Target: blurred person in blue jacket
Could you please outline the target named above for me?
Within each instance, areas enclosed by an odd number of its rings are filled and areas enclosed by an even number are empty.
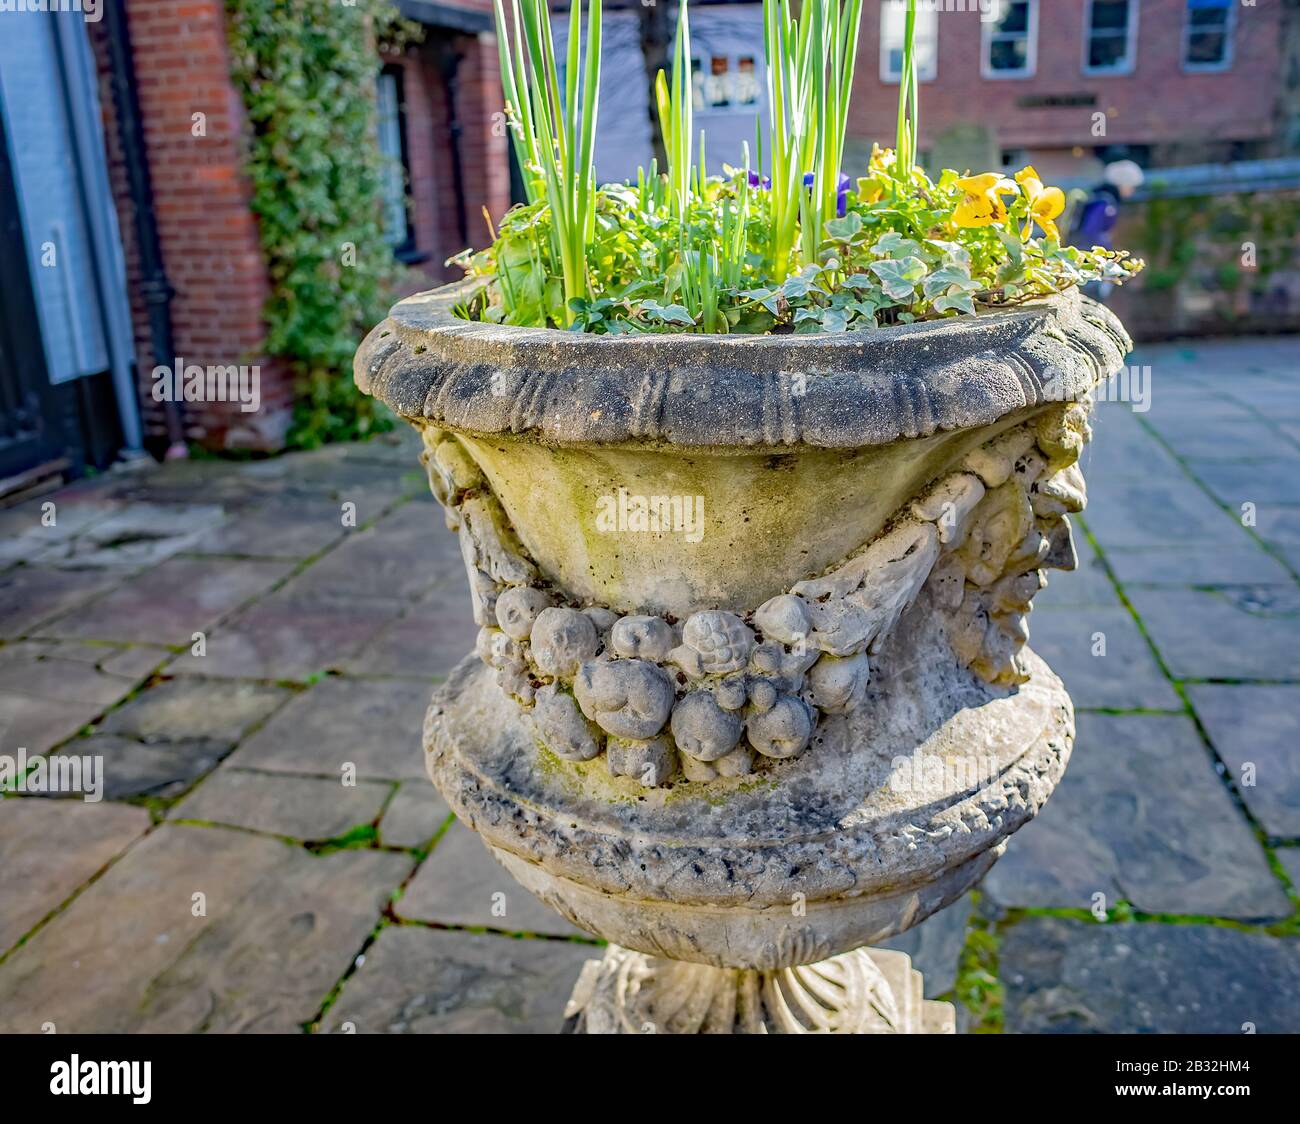
[[[1130,198],[1143,184],[1145,176],[1140,166],[1130,160],[1120,160],[1108,164],[1104,170],[1102,183],[1095,188],[1081,209],[1072,234],[1072,243],[1081,247],[1103,246],[1112,249],[1112,233],[1119,219],[1121,203]],[[1086,294],[1102,301],[1106,300],[1114,287],[1111,282],[1090,282],[1084,289]]]

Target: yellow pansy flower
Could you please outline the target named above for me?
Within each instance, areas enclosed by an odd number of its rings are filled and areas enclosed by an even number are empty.
[[[1044,186],[1034,166],[1027,166],[1014,177],[1025,193],[1028,204],[1028,216],[1022,232],[1022,239],[1029,239],[1036,221],[1046,235],[1059,241],[1059,232],[1053,220],[1063,212],[1065,207],[1065,196],[1060,188]]]
[[[857,194],[860,201],[868,205],[877,202],[882,197],[884,189],[882,184],[870,177],[859,177],[857,181]]]
[[[955,209],[954,220],[958,226],[971,228],[988,226],[995,222],[1006,222],[1008,214],[1000,195],[1016,191],[1014,185],[999,173],[985,173],[956,180],[956,186],[966,193]]]

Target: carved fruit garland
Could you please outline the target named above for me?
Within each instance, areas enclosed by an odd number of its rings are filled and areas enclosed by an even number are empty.
[[[1028,679],[1020,658],[1033,596],[1045,583],[1043,568],[1074,569],[1077,561],[1068,515],[1083,510],[1087,494],[1076,460],[1090,435],[1090,399],[1057,406],[988,442],[896,515],[891,527],[822,577],[802,581],[743,616],[722,609],[702,609],[681,622],[652,615],[620,615],[602,606],[577,606],[547,584],[523,547],[479,466],[449,431],[426,425],[422,458],[450,529],[457,530],[470,583],[479,657],[494,670],[499,687],[529,713],[537,740],[562,759],[585,762],[604,753],[609,772],[656,787],[681,774],[690,782],[742,776],[753,769],[755,753],[777,759],[794,757],[807,748],[823,715],[849,713],[862,703],[875,653],[924,586],[931,592],[958,660],[987,682],[1010,687]]]

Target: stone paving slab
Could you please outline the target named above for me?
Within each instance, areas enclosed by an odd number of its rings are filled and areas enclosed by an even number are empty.
[[[1274,420],[1300,420],[1300,401],[1295,391],[1294,383],[1272,383],[1262,380],[1254,383],[1241,383],[1231,388],[1232,394],[1252,407],[1262,415]]]
[[[225,554],[252,557],[300,559],[316,554],[343,540],[350,531],[343,523],[341,504],[331,499],[295,496],[274,496],[247,507],[236,517],[200,537],[189,548],[189,552],[203,554]]]
[[[1241,1034],[1248,1023],[1259,1033],[1300,1033],[1300,939],[1272,937],[1205,925],[1099,924],[1051,918],[1028,918],[1012,926],[1002,937],[999,974],[1006,987],[1005,1028],[1008,1033],[1082,1033]]]
[[[295,1031],[313,1018],[370,933],[388,897],[410,869],[413,860],[402,854],[352,849],[321,857],[274,839],[218,828],[165,825],[154,830],[0,967],[0,1032],[34,1032],[48,1020],[62,1033]],[[195,894],[201,894],[206,916],[195,916]]]
[[[346,1022],[354,1033],[508,1033],[557,1034],[563,1023],[563,1010],[584,962],[600,956],[601,949],[568,941],[520,940],[498,935],[433,930],[418,925],[385,928],[325,1018],[321,1030],[337,1033]]]
[[[1295,495],[1289,504],[1266,504],[1261,506],[1257,513],[1256,531],[1263,540],[1288,546],[1300,546],[1300,502],[1300,495]],[[1300,493],[1300,484],[1296,489]]]
[[[1225,417],[1219,413],[1197,414],[1182,410],[1154,410],[1149,417],[1150,423],[1179,456],[1197,461],[1231,461],[1278,457],[1294,457],[1298,450],[1287,437],[1264,422],[1246,417]]]
[[[223,507],[212,504],[176,504],[124,503],[74,536],[66,539],[41,556],[41,560],[59,568],[139,570],[158,563],[189,548],[204,534],[225,520]]]
[[[0,511],[0,566],[21,562],[35,562],[48,556],[53,545],[69,540],[120,508],[121,503],[106,496],[101,489],[84,489],[75,492],[68,489],[63,489],[54,494],[41,496]]]
[[[1036,608],[1030,619],[1030,647],[1041,656],[1064,682],[1076,708],[1149,709],[1181,710],[1181,702],[1162,672],[1128,609],[1118,604],[1113,607],[1080,607],[1069,609]]]
[[[232,748],[232,744],[206,739],[186,739],[162,742],[151,742],[110,734],[97,734],[74,739],[50,754],[52,761],[64,756],[96,757],[102,760],[103,800],[121,800],[145,796],[168,799],[181,795],[191,784],[214,769]]]
[[[357,680],[328,677],[296,696],[279,714],[245,742],[232,762],[237,766],[262,770],[341,777],[344,765],[351,762],[359,778],[426,779],[420,731],[433,689],[427,682]]]
[[[88,703],[103,709],[120,700],[168,657],[164,650],[144,647],[119,647],[66,642],[24,641],[0,647],[0,691],[56,701]]]
[[[62,509],[68,502],[100,502],[173,504],[200,501],[219,505],[230,515],[274,490],[248,477],[246,471],[251,462],[197,458],[125,467],[94,478],[77,481],[54,495]]]
[[[1191,702],[1218,753],[1231,773],[1247,806],[1272,836],[1300,838],[1300,685],[1282,686],[1195,684],[1188,689]],[[1248,763],[1253,766],[1253,784],[1244,783]]]
[[[354,532],[336,549],[286,586],[286,595],[301,599],[341,599],[370,598],[414,601],[430,589],[442,575],[427,562],[434,550],[435,536],[448,536],[440,521],[426,504],[405,504],[373,525]]]
[[[41,636],[127,641],[190,646],[195,632],[210,630],[220,619],[285,578],[292,568],[288,562],[173,558],[130,579],[91,604],[42,627]]]
[[[404,607],[398,601],[367,599],[332,602],[300,599],[284,590],[259,600],[214,631],[200,656],[192,648],[176,658],[170,669],[174,674],[298,681],[341,668],[385,626],[395,620]]]
[[[147,741],[175,741],[195,739],[208,739],[233,745],[254,727],[266,719],[294,694],[286,688],[229,682],[173,679],[159,683],[108,715],[98,728],[98,732],[121,734]]]
[[[104,593],[123,580],[122,574],[99,571],[66,571],[28,566],[20,566],[0,573],[0,636],[10,639],[29,635],[41,625],[56,618]]]
[[[1047,575],[1047,584],[1034,599],[1034,612],[1040,609],[1073,608],[1085,606],[1118,606],[1120,601],[1100,556],[1076,529],[1075,539],[1079,557],[1079,568],[1072,572],[1051,571]]]
[[[1295,890],[1300,891],[1300,846],[1278,847],[1276,853],[1288,875]]]
[[[30,755],[44,753],[85,729],[105,709],[97,702],[52,700],[0,690],[0,753],[13,754],[22,747]]]
[[[1041,815],[1010,839],[1007,851],[982,883],[990,898],[1000,906],[1091,910],[1096,893],[1104,894],[1104,909],[1125,899],[1144,912],[1211,915],[1245,919],[1276,919],[1291,915],[1293,907],[1268,865],[1265,854],[1217,774],[1191,720],[1180,716],[1088,714],[1078,715],[1078,737],[1066,775]]]
[[[1152,589],[1133,586],[1127,593],[1173,675],[1180,678],[1217,679],[1267,679],[1300,678],[1300,590],[1273,586],[1256,586],[1212,591],[1192,589]]]
[[[362,781],[347,786],[339,780],[286,776],[227,768],[220,768],[170,811],[169,818],[177,820],[196,820],[280,835],[307,842],[320,842],[341,837],[352,829],[375,823],[391,792],[391,785]]]
[[[1240,543],[1226,542],[1221,544],[1142,549],[1113,549],[1107,551],[1107,560],[1120,583],[1184,587],[1195,586],[1273,584],[1294,585],[1294,578],[1279,561],[1258,544],[1248,541],[1243,534]]]
[[[485,927],[511,933],[529,933],[556,936],[588,936],[524,889],[492,857],[478,836],[458,820],[448,828],[395,907],[400,918],[463,927]]]
[[[384,509],[425,484],[418,462],[412,459],[408,472],[395,471],[393,465],[345,456],[341,446],[331,446],[296,455],[287,461],[284,457],[247,462],[239,466],[238,474],[243,485],[258,489],[262,495],[303,495],[355,503],[358,524],[366,523],[382,514]]]
[[[468,595],[461,575],[455,575],[452,581],[439,585],[399,619],[389,624],[357,654],[344,662],[345,670],[357,675],[414,676],[428,678],[446,676],[465,655],[474,650],[478,630],[474,622]]]
[[[13,797],[0,801],[0,951],[1,956],[149,827],[150,819],[146,810],[119,805]]]
[[[1290,457],[1271,457],[1239,462],[1192,460],[1188,464],[1199,480],[1206,484],[1222,503],[1235,512],[1240,512],[1244,503],[1251,503],[1258,507],[1265,504],[1294,502],[1297,497],[1297,482],[1300,478],[1300,457],[1293,451]]]
[[[1170,544],[1217,544],[1228,540],[1233,531],[1232,519],[1203,491],[1187,477],[1156,477],[1136,473],[1116,480],[1089,481],[1089,502],[1085,518],[1087,526],[1105,548],[1124,546],[1164,546]]]
[[[1300,506],[1267,504],[1257,510],[1257,530],[1261,538],[1268,543],[1285,561],[1293,572],[1300,576]]]
[[[410,848],[426,848],[435,835],[446,823],[451,813],[445,801],[429,781],[414,780],[403,783],[388,805],[379,826],[380,840],[383,845]]]

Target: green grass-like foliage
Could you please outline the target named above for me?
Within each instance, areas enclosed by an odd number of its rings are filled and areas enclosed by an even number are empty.
[[[756,122],[755,149],[745,146],[742,165],[707,174],[704,136],[694,137],[689,16],[685,0],[680,4],[671,74],[658,74],[655,99],[669,167],[641,169],[634,183],[595,185],[594,141],[599,99],[601,4],[590,0],[584,24],[579,0],[571,0],[564,81],[560,81],[545,0],[494,0],[507,116],[529,198],[504,216],[489,248],[453,258],[484,283],[461,314],[493,322],[618,334],[649,332],[839,332],[1005,307],[1095,280],[1124,281],[1143,264],[1120,252],[1062,246],[1053,221],[1064,208],[1064,196],[1027,167],[1012,180],[994,172],[974,176],[947,169],[934,180],[915,164],[919,105],[915,53],[915,0],[908,2],[895,148],[874,148],[868,175],[852,180],[842,174],[847,121],[861,17],[862,0],[803,0],[796,17],[791,0],[763,0],[763,17],[769,126],[765,137]]]
[[[377,38],[399,30],[395,8],[383,0],[356,0],[355,4],[298,0],[225,0],[232,76],[242,95],[252,133],[246,163],[272,292],[265,309],[267,353],[289,359],[298,377],[301,392],[288,438],[291,445],[310,447],[325,441],[356,439],[393,426],[390,414],[356,389],[349,374],[357,340],[384,315],[394,295],[399,268],[384,237],[380,206],[383,165],[374,134]]]

